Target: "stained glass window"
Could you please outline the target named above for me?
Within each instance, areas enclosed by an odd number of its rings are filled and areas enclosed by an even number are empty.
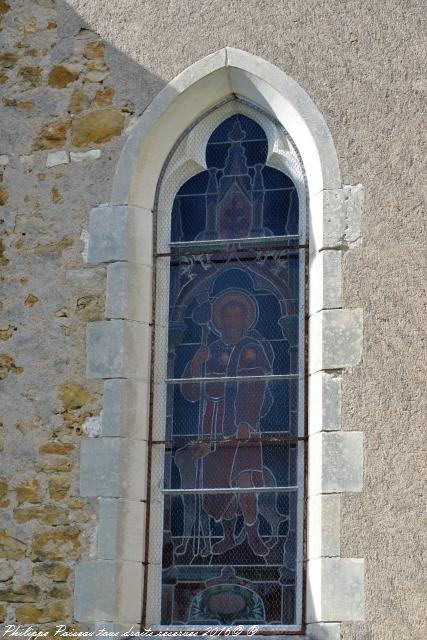
[[[171,626],[230,625],[265,625],[290,628],[300,623],[301,595],[303,456],[303,365],[304,239],[300,237],[300,207],[297,189],[286,173],[267,165],[268,139],[261,125],[247,115],[236,114],[224,120],[212,133],[206,146],[206,169],[187,180],[175,195],[171,215],[169,251],[157,254],[158,279],[167,273],[168,291],[162,299],[168,310],[162,379],[154,382],[155,395],[163,396],[164,415],[163,438],[152,437],[153,460],[159,460],[162,467],[161,503],[163,528],[159,596],[161,603],[159,624]],[[149,544],[159,546],[159,536]]]

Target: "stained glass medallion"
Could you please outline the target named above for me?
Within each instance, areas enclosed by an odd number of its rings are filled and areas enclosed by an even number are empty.
[[[161,625],[296,625],[301,555],[301,483],[303,460],[301,400],[303,292],[301,288],[302,252],[299,237],[299,204],[297,190],[288,175],[266,165],[268,143],[264,130],[252,119],[239,113],[226,119],[213,131],[206,148],[206,170],[189,179],[176,194],[172,210],[169,254],[158,255],[159,272],[169,271],[169,297],[160,304],[168,305],[166,388],[164,402],[164,441],[152,443],[153,449],[159,448],[164,459],[163,496],[163,536],[161,606]]]

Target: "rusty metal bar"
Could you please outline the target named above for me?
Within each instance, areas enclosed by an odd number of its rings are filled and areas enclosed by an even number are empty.
[[[293,235],[271,236],[256,236],[249,238],[234,238],[215,240],[193,240],[181,242],[169,242],[170,247],[185,247],[198,246],[205,247],[226,245],[232,243],[244,244],[249,246],[253,243],[254,244],[263,240],[275,241],[279,244],[282,241],[289,239],[299,239],[298,233]]]
[[[304,278],[304,370],[304,409],[303,456],[304,473],[303,475],[304,483],[302,495],[304,501],[303,516],[302,560],[301,610],[301,630],[304,631],[306,627],[307,576],[307,527],[308,519],[307,515],[308,477],[308,393],[309,367],[309,251],[304,251],[304,265],[305,269]],[[308,189],[306,189],[307,199],[307,219],[309,210],[309,196]]]
[[[183,378],[171,378],[165,379],[165,383],[170,384],[179,384],[183,383],[186,384],[228,382],[240,382],[263,381],[270,382],[300,378],[300,374],[276,374],[278,375],[262,376],[231,376],[205,377]]]
[[[280,443],[295,444],[306,441],[305,436],[283,435],[274,436],[268,435],[260,435],[259,437],[241,438],[230,438],[224,439],[211,438],[191,439],[187,440],[183,437],[176,436],[176,439],[155,440],[151,440],[151,445],[168,445],[172,446],[212,444],[224,443],[231,444],[245,443],[246,444],[276,444]]]
[[[182,252],[164,252],[155,254],[155,258],[192,256],[195,255],[204,255],[216,253],[225,254],[244,253],[242,252],[258,251],[262,252],[275,250],[279,250],[283,251],[288,250],[294,250],[307,249],[309,245],[305,244],[285,245],[275,244],[271,245],[259,246],[260,247],[248,245],[244,247],[218,248],[208,249],[206,246],[204,249]],[[264,259],[273,259],[273,256],[265,256]],[[243,244],[241,241],[239,244]]]
[[[258,487],[249,487],[207,488],[175,489],[170,489],[164,488],[159,490],[165,495],[199,495],[207,495],[212,494],[216,495],[227,494],[233,494],[248,493],[252,494],[265,493],[289,493],[298,491],[299,487],[295,485],[296,486],[282,487],[273,486],[269,487],[268,486]]]

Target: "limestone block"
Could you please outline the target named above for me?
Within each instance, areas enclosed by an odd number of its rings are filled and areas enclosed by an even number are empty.
[[[69,163],[70,161],[69,157],[68,152],[64,150],[52,152],[48,152],[46,163],[46,167],[50,168],[58,165],[65,164]]]
[[[48,81],[49,85],[55,88],[63,88],[77,79],[81,70],[81,65],[71,64],[64,64],[60,65],[55,65],[51,70],[49,74]]]
[[[345,241],[351,248],[360,246],[361,242],[361,220],[363,204],[364,192],[363,188],[361,184],[349,185],[344,186],[344,193],[345,213],[346,221],[344,235]]]
[[[55,526],[40,530],[40,533],[35,533],[33,539],[31,550],[31,559],[37,561],[48,561],[67,560],[79,558],[81,553],[81,529],[76,526],[71,526],[61,527]]]
[[[125,497],[131,500],[146,500],[147,447],[146,442],[120,438],[102,438],[88,438],[82,440],[80,459],[81,468],[80,477],[80,491],[82,497],[109,497],[114,498]]]
[[[89,379],[116,378],[133,378],[148,381],[150,374],[150,362],[151,328],[146,324],[124,320],[111,320],[88,323],[87,332],[87,365],[86,374]]]
[[[362,309],[336,309],[320,311],[309,318],[309,374],[317,371],[339,369],[356,365],[360,363],[362,352],[363,326]]]
[[[152,212],[142,209],[120,205],[114,206],[102,205],[90,211],[88,263],[95,263],[119,261],[127,261],[150,266],[152,262]]]
[[[98,292],[103,289],[105,285],[106,271],[105,267],[100,267],[90,268],[86,267],[82,269],[75,269],[67,270],[65,275],[67,283],[77,289],[84,290],[86,294],[94,291]]]
[[[110,620],[138,623],[141,615],[143,575],[143,568],[141,563],[124,561],[117,562],[105,560],[81,562],[76,568],[75,599],[75,618],[80,622],[106,621]]]
[[[124,560],[142,562],[144,558],[145,530],[145,503],[121,499],[115,499],[99,498],[99,520],[97,545],[97,559]]]
[[[341,386],[342,380],[341,376],[320,371],[309,376],[309,388],[308,392],[309,398],[309,433],[312,434],[321,431],[333,431],[341,429]]]
[[[12,566],[8,561],[4,560],[2,560],[0,564],[0,582],[8,581],[9,579],[13,577],[14,573],[14,570]]]
[[[105,108],[78,115],[72,120],[72,143],[77,147],[82,147],[94,144],[101,144],[122,133],[125,122],[125,117],[123,113],[117,109],[113,108]],[[104,66],[100,69],[92,69],[87,73],[86,78],[91,81],[100,81],[106,77],[107,71]]]
[[[0,206],[3,206],[8,202],[9,198],[9,192],[6,188],[2,187],[0,187]]]
[[[70,382],[71,383],[65,383],[61,385],[58,391],[58,398],[61,402],[64,409],[67,410],[74,410],[79,409],[85,405],[90,399],[90,395],[86,388],[79,384]]]
[[[308,484],[308,496],[327,493],[358,492],[362,490],[363,480],[363,432],[344,432],[319,432],[309,437]]]
[[[336,309],[342,307],[342,281],[341,268],[342,252],[338,250],[326,250],[312,254],[311,253],[309,270],[310,286],[309,313],[311,315],[323,309]]]
[[[206,56],[177,76],[168,84],[174,88],[177,93],[181,93],[187,89],[188,85],[198,81],[220,69],[226,64],[226,52],[224,48]]]
[[[120,472],[121,450],[122,444],[120,440],[105,438],[99,438],[95,439],[82,439],[81,445],[80,462],[81,467],[80,474],[80,492],[82,497],[87,496],[104,496],[108,497],[121,495],[121,477]]]
[[[316,623],[312,624],[308,624],[306,628],[306,634],[307,640],[340,640],[341,636],[340,631],[340,624],[336,623]]]
[[[109,265],[107,269],[107,284],[106,307],[105,314],[107,318],[121,318],[148,323],[151,321],[152,309],[151,303],[152,293],[152,270],[150,267],[123,262],[116,262]]]
[[[90,41],[85,44],[83,55],[88,59],[92,59],[103,58],[105,49],[105,44],[100,41]]]
[[[344,194],[343,189],[329,189],[321,191],[311,198],[310,203],[310,227],[309,231],[310,241],[310,251],[311,253],[330,248],[339,248],[343,246],[344,240],[345,217]]]
[[[88,159],[89,160],[99,159],[103,152],[99,149],[92,149],[85,152],[70,152],[70,158],[72,162],[80,162]]]
[[[329,556],[331,557],[340,555],[340,496],[336,494],[312,495],[308,500],[308,518],[307,541],[307,555],[308,559],[316,558],[324,556]]]
[[[44,604],[42,607],[29,603],[16,605],[15,613],[17,625],[29,625],[33,623],[45,623],[58,622],[67,617],[67,612],[63,602],[56,600]]]
[[[320,558],[307,561],[307,622],[321,622],[354,621],[364,620],[363,588],[364,584],[364,563],[363,559],[345,558]]]
[[[18,504],[29,503],[41,503],[42,501],[41,493],[39,489],[39,483],[37,479],[24,480],[17,488],[16,491],[16,495]]]
[[[329,248],[338,248],[345,246],[352,248],[361,245],[361,219],[363,203],[363,188],[361,184],[347,185],[340,189],[323,190],[311,198],[310,235],[310,251],[315,252]]]
[[[149,403],[150,386],[148,382],[119,379],[113,379],[104,381],[102,423],[102,436],[113,436],[129,437],[133,439],[147,439],[148,435]]]
[[[26,554],[27,546],[25,542],[15,537],[6,529],[2,528],[0,531],[0,552],[2,558],[7,559],[20,560],[24,558]]]

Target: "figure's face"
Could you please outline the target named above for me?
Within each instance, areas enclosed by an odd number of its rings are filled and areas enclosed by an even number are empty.
[[[244,335],[246,324],[246,315],[244,310],[239,304],[229,304],[223,309],[222,316],[222,326],[221,331],[223,339],[227,342],[238,342]]]
[[[224,309],[223,316],[223,326],[229,328],[235,328],[239,327],[243,328],[245,324],[245,314],[243,310],[240,305],[229,305]]]

